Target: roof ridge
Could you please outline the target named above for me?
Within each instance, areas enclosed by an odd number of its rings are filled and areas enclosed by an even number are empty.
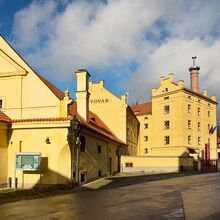
[[[63,92],[53,84],[46,79],[41,75],[35,72],[35,73],[41,80],[54,94],[58,99],[62,100],[64,97],[65,96]]]

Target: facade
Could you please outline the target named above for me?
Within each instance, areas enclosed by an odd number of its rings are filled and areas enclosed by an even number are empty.
[[[34,71],[6,41],[3,37],[0,37],[0,141],[0,186],[14,186],[17,181],[17,186],[26,188],[40,186],[54,186],[70,184],[74,181],[82,183],[104,176],[118,172],[120,163],[120,154],[125,153],[126,144],[121,140],[115,136],[111,129],[95,114],[89,110],[89,103],[88,82],[89,74],[87,70],[81,70],[76,72],[77,84],[76,101],[70,97],[68,91],[62,92],[39,74]],[[41,153],[41,165],[39,170],[35,171],[21,170],[17,170],[15,175],[15,153],[32,153]],[[73,124],[76,120],[79,125],[77,131],[73,129]]]
[[[127,103],[127,97],[124,93],[120,98],[107,89],[106,90],[104,80],[99,82],[90,82],[89,85],[90,100],[89,105],[89,109],[98,115],[111,130],[114,131],[115,136],[127,144],[127,150],[126,154],[131,155],[137,155],[138,151],[138,144],[139,126],[139,122],[137,118],[133,112],[131,108]]]
[[[151,102],[131,106],[133,110],[140,122],[139,150],[138,152],[140,156],[181,156],[192,155],[195,159],[200,158],[205,158],[206,151],[205,146],[208,146],[211,160],[217,158],[217,141],[216,131],[212,134],[209,132],[211,127],[215,127],[217,125],[216,110],[217,106],[216,97],[214,96],[209,97],[206,90],[200,93],[199,88],[199,67],[195,66],[190,68],[191,82],[191,89],[186,88],[183,81],[174,82],[174,78],[173,74],[169,74],[168,78],[160,77],[160,87],[152,89],[152,98]]]
[[[77,88],[76,93],[76,100],[71,98],[68,91],[62,92],[41,75],[35,72],[9,44],[4,38],[0,36],[0,166],[0,186],[15,186],[27,188],[42,186],[59,186],[70,185],[74,183],[84,183],[100,177],[115,174],[121,171],[126,172],[142,171],[151,172],[175,172],[181,169],[192,169],[194,160],[200,158],[216,159],[218,154],[216,133],[213,129],[216,125],[216,110],[217,104],[215,96],[209,97],[206,90],[200,93],[199,86],[199,67],[194,65],[190,69],[191,89],[186,88],[183,81],[174,82],[174,77],[171,73],[167,78],[161,77],[159,87],[152,90],[152,101],[140,104],[129,107],[126,95],[117,96],[106,88],[104,81],[96,82],[89,82],[90,73],[85,69],[76,71]],[[40,153],[41,163],[40,168],[35,171],[15,169],[16,161],[15,157],[17,153],[23,154]]]

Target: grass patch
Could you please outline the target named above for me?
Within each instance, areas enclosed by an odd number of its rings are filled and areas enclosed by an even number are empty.
[[[17,190],[11,189],[0,189],[0,204],[22,200],[34,199],[39,198],[51,196],[56,195],[60,195],[65,194],[72,193],[76,190],[64,189],[52,189],[44,188],[42,189],[15,189]]]
[[[99,179],[90,183],[84,185],[83,187],[88,189],[95,190],[103,187],[104,186],[105,186],[111,183],[113,180],[105,178],[101,179]]]
[[[0,189],[0,197],[1,195],[2,194],[12,192],[14,191],[14,189],[2,188],[4,189]]]

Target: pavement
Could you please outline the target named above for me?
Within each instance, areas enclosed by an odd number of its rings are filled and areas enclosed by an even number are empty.
[[[192,175],[180,175],[160,176],[151,180],[149,176],[127,177],[118,177],[117,181],[112,181],[99,190],[93,190],[89,191],[83,190],[77,193],[61,195],[38,199],[26,200],[0,205],[0,219],[42,219],[40,220],[48,219],[59,220],[63,219],[86,220],[105,220],[112,219],[116,220],[131,219],[137,220],[146,219],[196,219],[220,219],[220,173],[208,173],[210,174]]]

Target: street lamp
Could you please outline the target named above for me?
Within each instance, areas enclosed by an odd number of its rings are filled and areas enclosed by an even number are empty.
[[[76,162],[75,167],[75,181],[77,186],[79,182],[79,154],[80,140],[79,133],[81,126],[80,122],[77,119],[75,115],[71,121],[70,128],[70,130],[68,136],[68,140],[70,144],[71,150],[71,178],[73,186],[74,184],[74,177],[73,173],[74,169],[74,162]],[[76,148],[76,153],[75,155],[74,152]],[[74,161],[75,157],[76,154],[76,161],[75,159]]]

